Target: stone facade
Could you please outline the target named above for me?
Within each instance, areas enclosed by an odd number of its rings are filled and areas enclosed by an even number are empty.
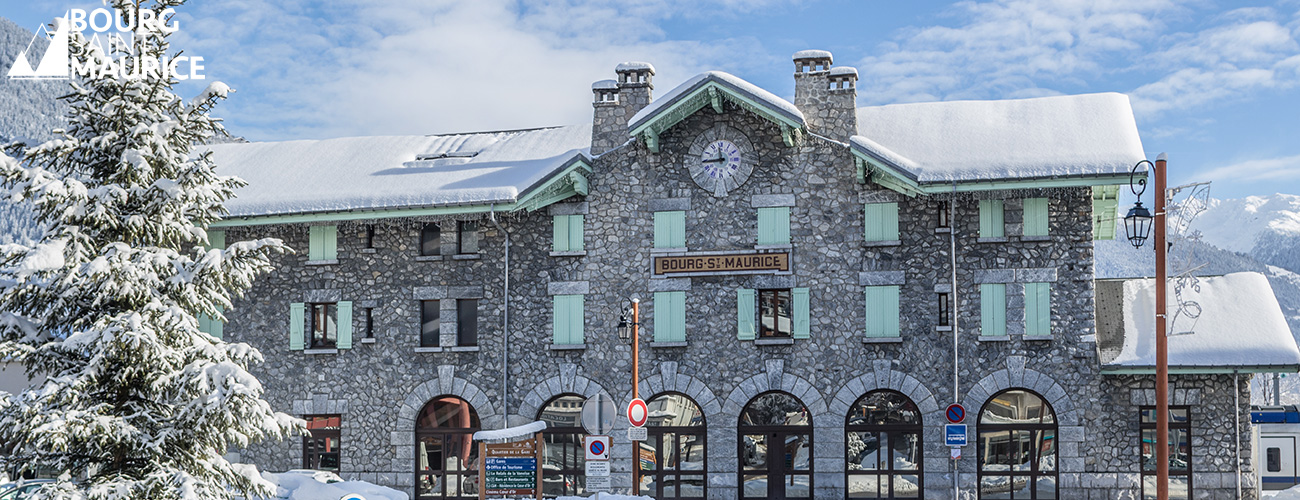
[[[255,369],[274,407],[296,414],[342,414],[341,474],[414,492],[414,417],[426,401],[441,395],[455,395],[471,403],[487,429],[530,422],[554,396],[608,394],[618,401],[630,399],[630,346],[615,335],[616,324],[630,297],[641,299],[641,397],[672,391],[689,395],[704,411],[707,427],[707,497],[735,499],[739,480],[737,422],[745,403],[768,391],[785,391],[802,401],[813,417],[813,491],[817,499],[845,498],[845,421],[851,404],[875,388],[899,391],[918,405],[924,423],[924,498],[951,498],[954,471],[962,491],[973,495],[977,482],[975,432],[980,407],[1002,389],[1023,388],[1041,395],[1056,411],[1060,498],[1140,498],[1138,408],[1152,402],[1152,376],[1101,375],[1095,338],[1091,189],[1086,186],[909,197],[856,179],[854,159],[842,142],[853,132],[853,89],[828,90],[825,73],[797,75],[796,102],[809,118],[809,133],[788,146],[778,125],[727,100],[720,113],[706,106],[660,135],[657,154],[639,140],[625,144],[627,118],[650,102],[650,81],[620,87],[619,103],[596,102],[593,148],[603,149],[593,161],[589,194],[533,212],[458,215],[435,219],[393,217],[339,224],[338,260],[307,264],[307,224],[251,225],[227,230],[227,241],[275,236],[299,252],[276,257],[275,268],[228,312],[227,340],[252,343],[267,361]],[[1172,403],[1192,406],[1194,499],[1236,498],[1236,456],[1243,461],[1245,497],[1252,498],[1247,376],[1175,376]],[[755,251],[757,234],[755,206],[790,206],[790,246],[770,250],[790,252],[791,272],[675,278],[651,277],[655,210],[685,210],[687,251]],[[737,289],[808,288],[811,307],[810,338],[770,344],[737,339]],[[698,188],[687,173],[685,152],[697,136],[718,123],[742,132],[752,143],[756,166],[748,181],[722,198]],[[321,352],[289,350],[289,304],[317,300],[354,301],[353,348]],[[865,337],[864,285],[900,285],[900,337],[883,341]],[[585,341],[578,349],[552,345],[552,294],[585,295]],[[656,291],[686,292],[686,343],[653,343]],[[1051,336],[1028,339],[1024,334],[1024,286],[1026,282],[1051,283]],[[1008,336],[980,336],[980,283],[1006,283]],[[898,202],[899,241],[864,243],[864,202]],[[964,459],[953,462],[943,441],[944,406],[957,400],[967,406],[972,437]],[[302,443],[294,439],[243,450],[243,457],[269,471],[301,467]],[[552,215],[584,214],[584,251],[552,253]],[[478,347],[455,347],[455,299],[478,299]],[[1050,198],[1049,237],[1022,236],[1021,199]],[[1005,199],[1005,238],[979,239],[979,199]],[[420,348],[421,300],[442,300],[442,346]],[[631,487],[632,445],[620,438],[626,423],[620,419],[612,449],[615,488]],[[429,221],[443,224],[443,256],[419,257],[420,228]],[[458,255],[456,220],[478,220],[477,251]],[[938,293],[956,296],[957,329],[939,325]],[[938,211],[954,203],[953,224],[941,228]],[[1242,418],[1240,455],[1234,453],[1234,415]],[[372,309],[373,329],[365,331],[363,309]],[[374,247],[366,248],[366,227],[374,227]]]

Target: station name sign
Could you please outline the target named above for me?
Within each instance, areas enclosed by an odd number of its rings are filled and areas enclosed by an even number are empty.
[[[653,275],[688,274],[692,275],[711,274],[724,274],[740,272],[789,272],[789,252],[778,253],[759,253],[675,256],[659,256],[653,258]]]

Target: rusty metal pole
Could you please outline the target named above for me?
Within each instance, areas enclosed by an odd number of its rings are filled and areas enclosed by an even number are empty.
[[[639,299],[632,299],[632,356],[633,360],[632,371],[632,391],[633,399],[639,399]],[[640,444],[636,441],[632,441],[632,452],[633,456],[632,469],[632,493],[634,496],[639,495],[640,471]]]
[[[1157,433],[1156,440],[1157,479],[1157,500],[1169,500],[1169,461],[1168,424],[1169,426],[1167,328],[1166,323],[1167,301],[1166,282],[1167,278],[1166,263],[1167,246],[1166,238],[1166,157],[1163,153],[1156,160],[1154,169],[1155,181],[1155,212],[1154,216],[1156,281],[1155,285],[1156,303],[1156,364]]]

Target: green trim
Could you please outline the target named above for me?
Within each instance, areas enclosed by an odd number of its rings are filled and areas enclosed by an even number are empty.
[[[239,217],[220,220],[209,225],[210,229],[278,224],[354,221],[414,217],[487,213],[492,211],[511,212],[522,210],[534,211],[575,195],[586,196],[589,190],[589,184],[585,174],[593,172],[591,166],[579,156],[560,172],[534,188],[529,189],[523,197],[516,200],[503,200],[497,203],[489,203],[449,206],[372,209]]]
[[[1300,372],[1300,365],[1244,365],[1240,366],[1208,366],[1204,367],[1196,366],[1169,366],[1169,374],[1222,374],[1243,373],[1295,373]],[[1101,366],[1101,373],[1105,375],[1153,375],[1157,372],[1155,366]]]
[[[850,149],[856,160],[861,161],[864,165],[859,168],[859,183],[867,180],[910,197],[924,194],[929,195],[953,192],[954,183],[950,181],[931,182],[921,183],[904,175],[899,169],[855,147]],[[979,191],[1092,186],[1119,186],[1128,184],[1131,178],[1126,172],[1117,174],[1091,175],[1072,177],[1064,177],[969,181],[955,181],[956,192],[972,192]]]
[[[721,111],[721,99],[725,99],[778,125],[783,127],[783,137],[788,146],[793,144],[800,136],[805,124],[790,118],[759,101],[752,99],[718,80],[706,79],[697,89],[677,98],[675,102],[645,118],[641,123],[629,132],[629,136],[644,138],[651,152],[658,152],[658,135],[672,127],[705,106],[710,106],[716,111]],[[790,128],[791,132],[786,132],[784,128]]]

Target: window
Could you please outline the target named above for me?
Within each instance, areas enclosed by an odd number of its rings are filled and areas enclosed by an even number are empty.
[[[309,261],[324,261],[337,259],[337,226],[309,226]]]
[[[979,200],[979,207],[980,225],[979,238],[1000,238],[1005,236],[1004,229],[1004,221],[1003,200]]]
[[[365,328],[366,338],[374,338],[373,308],[364,308],[364,314]]]
[[[584,215],[555,215],[553,219],[553,252],[580,252],[584,251],[583,231]]]
[[[421,302],[421,324],[420,347],[436,347],[440,345],[440,320],[441,312],[440,301],[436,300],[426,300]]]
[[[441,254],[441,229],[438,223],[432,222],[424,225],[421,231],[420,242],[420,256],[436,256]]]
[[[553,300],[553,343],[559,345],[576,345],[584,343],[584,295],[554,295]]]
[[[995,394],[982,408],[977,426],[977,451],[979,486],[979,499],[1058,499],[1057,478],[1057,423],[1051,406],[1037,394],[1023,389],[1012,389]]]
[[[792,337],[792,319],[791,292],[788,288],[781,290],[759,290],[759,313],[760,337],[764,338],[777,337]]]
[[[981,308],[981,328],[980,335],[987,337],[999,337],[1008,335],[1007,331],[1006,310],[1006,285],[999,283],[994,284],[980,284]]]
[[[310,349],[330,349],[337,348],[338,340],[338,308],[336,303],[318,303],[309,305],[311,313],[310,320]]]
[[[646,423],[648,439],[639,443],[640,449],[641,484],[640,493],[661,500],[684,498],[704,498],[707,486],[705,481],[706,461],[706,425],[703,413],[698,405],[687,396],[677,393],[664,393],[651,398],[646,404],[651,416]]]
[[[453,396],[442,396],[429,401],[422,409],[417,418],[415,427],[416,453],[415,487],[417,500],[425,500],[451,498],[462,499],[478,499],[478,445],[472,441],[472,435],[482,427],[475,409],[466,400]]]
[[[790,207],[757,208],[758,220],[758,230],[757,245],[790,245]]]
[[[654,213],[654,248],[686,248],[685,233],[685,211],[662,211]]]
[[[870,286],[865,288],[866,308],[866,335],[870,337],[883,338],[900,336],[899,299],[900,286]]]
[[[937,293],[938,319],[937,326],[951,326],[951,316],[952,312],[950,302],[950,295],[946,293]]]
[[[867,203],[865,207],[865,241],[899,241],[898,203]]]
[[[769,392],[757,396],[744,407],[738,425],[738,445],[740,498],[812,498],[813,481],[812,438],[813,427],[810,412],[796,397],[784,392]]]
[[[684,342],[686,327],[685,313],[686,303],[684,290],[674,292],[655,292],[654,297],[654,342]]]
[[[1024,287],[1025,321],[1025,336],[1051,336],[1051,311],[1050,307],[1051,297],[1051,290],[1050,283],[1026,283]]]
[[[904,498],[923,498],[922,437],[921,415],[915,403],[901,393],[889,390],[877,390],[866,394],[851,407],[846,424],[846,474],[847,496],[851,498],[879,498],[883,499]]]
[[[1169,410],[1167,447],[1168,445],[1169,500],[1189,500],[1193,497],[1191,468],[1192,458],[1190,413],[1188,406],[1170,406]],[[1157,437],[1157,412],[1155,406],[1142,406],[1140,411],[1142,478],[1143,499],[1156,499],[1157,479],[1156,445]],[[1269,455],[1270,472],[1272,465],[1272,456]]]
[[[1047,236],[1049,229],[1049,200],[1046,198],[1028,198],[1023,201],[1023,234],[1026,236]]]
[[[1270,447],[1266,449],[1267,472],[1281,472],[1281,450],[1277,447]]]
[[[458,253],[463,254],[475,254],[479,252],[478,241],[478,223],[475,221],[460,221],[458,224]]]
[[[582,496],[586,494],[585,483],[585,462],[584,441],[586,434],[581,426],[581,407],[585,398],[575,394],[566,394],[555,397],[540,410],[536,420],[547,422],[547,428],[542,432],[545,443],[543,458],[543,496],[550,498],[561,496]]]
[[[374,244],[375,240],[375,225],[366,225],[364,231],[363,238],[364,248],[369,249],[375,248]]]
[[[951,228],[950,217],[950,202],[946,201],[938,201],[937,222],[937,227],[942,228]]]
[[[338,472],[340,468],[340,435],[341,419],[340,415],[310,415],[304,416],[310,436],[303,436],[303,468],[308,469],[328,470]]]
[[[478,299],[459,299],[457,302],[457,336],[458,340],[457,345],[462,346],[477,346],[478,322]]]

